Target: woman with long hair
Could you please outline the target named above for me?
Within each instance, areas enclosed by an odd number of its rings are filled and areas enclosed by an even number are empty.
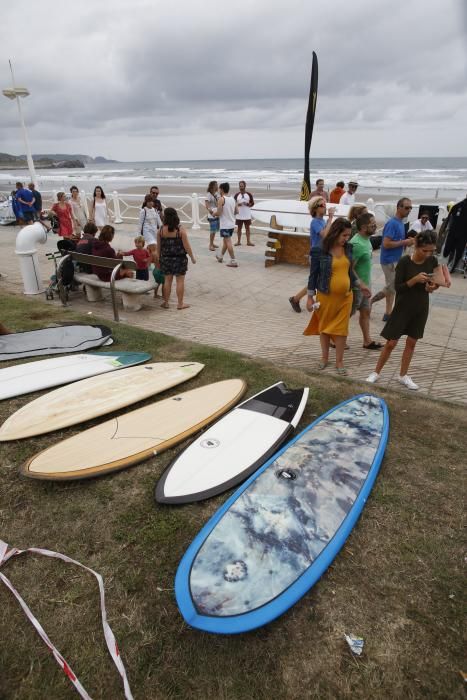
[[[214,244],[215,234],[219,232],[220,228],[219,221],[219,217],[217,211],[217,203],[219,198],[217,181],[210,181],[207,189],[207,193],[205,199],[205,207],[208,213],[207,217],[210,228],[209,250],[214,251],[218,246]]]
[[[83,205],[80,198],[78,187],[74,185],[70,187],[71,198],[69,202],[72,210],[73,226],[73,237],[80,239],[82,231],[87,222],[87,219]]]
[[[108,207],[106,197],[102,187],[96,186],[93,193],[93,199],[91,205],[90,215],[89,220],[95,223],[99,231],[105,226],[109,224],[111,217],[110,211]]]
[[[375,370],[367,377],[366,382],[373,383],[377,382],[381,372],[402,335],[407,335],[405,346],[401,360],[400,373],[397,378],[399,382],[409,389],[415,390],[419,388],[407,373],[412,359],[417,341],[423,337],[425,327],[429,311],[429,294],[436,290],[439,286],[432,281],[434,271],[439,265],[438,261],[434,254],[436,250],[436,233],[432,231],[425,231],[417,234],[415,238],[415,245],[411,255],[403,255],[397,264],[395,272],[395,286],[396,296],[393,310],[381,333],[387,341],[380,354]]]
[[[366,285],[358,280],[352,268],[352,250],[348,242],[351,232],[351,225],[348,219],[338,218],[332,224],[320,247],[312,248],[308,288],[307,309],[312,312],[314,303],[319,302],[319,308],[315,310],[303,335],[319,335],[322,355],[318,368],[325,369],[329,362],[329,351],[331,338],[334,339],[336,350],[336,368],[339,375],[347,374],[343,361],[353,298],[352,289],[359,287],[365,296],[370,296],[370,291]]]
[[[118,258],[122,259],[122,255],[117,253],[114,248],[110,245],[115,235],[115,230],[113,226],[109,225],[102,226],[102,228],[97,239],[92,240],[92,255],[108,258]],[[110,281],[112,269],[93,265],[92,268],[92,272],[98,276],[101,281]],[[127,277],[133,277],[132,270],[120,269],[117,274],[117,279],[121,279]]]
[[[68,239],[73,238],[73,230],[72,209],[70,204],[66,200],[66,196],[64,192],[57,192],[57,201],[51,208],[51,209],[57,217],[59,225],[58,235]]]
[[[180,226],[180,220],[175,208],[167,207],[163,214],[163,226],[158,230],[157,245],[160,271],[165,275],[162,308],[169,308],[169,301],[174,275],[176,280],[177,309],[182,310],[190,307],[184,303],[184,282],[188,264],[187,257],[188,255],[194,265],[196,262],[188,238],[186,230]]]

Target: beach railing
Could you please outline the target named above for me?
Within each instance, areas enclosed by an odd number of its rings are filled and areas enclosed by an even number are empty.
[[[205,195],[196,193],[190,195],[178,194],[165,194],[160,198],[164,206],[173,206],[178,212],[181,223],[193,230],[197,230],[208,227],[207,212],[204,205]],[[115,190],[107,195],[109,206],[112,216],[112,223],[118,224],[127,223],[138,223],[144,194],[122,193]],[[389,203],[385,201],[380,202],[369,199],[367,203],[368,208],[374,213],[379,225],[384,223],[395,213],[395,203]],[[43,209],[49,209],[57,200],[56,195],[59,190],[47,190],[41,192],[43,200]],[[89,216],[92,199],[92,194],[81,190],[80,197],[84,207],[86,215]],[[439,209],[438,223],[447,216],[447,207],[437,202]],[[259,231],[264,230],[264,225],[252,218],[252,229]],[[419,205],[414,203],[412,213],[411,220],[417,218]],[[309,223],[308,214],[304,213],[304,228],[308,229]],[[10,192],[0,192],[7,198]]]

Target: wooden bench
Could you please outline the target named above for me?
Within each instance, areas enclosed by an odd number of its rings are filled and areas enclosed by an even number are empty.
[[[100,280],[98,276],[92,273],[85,273],[75,270],[74,281],[84,285],[86,296],[89,302],[95,302],[103,300],[102,289],[109,289],[113,306],[114,320],[119,322],[119,316],[116,292],[121,292],[124,309],[130,311],[139,311],[143,305],[143,295],[157,287],[155,280],[145,281],[129,278],[117,279],[118,271],[122,269],[136,271],[136,265],[135,261],[129,261],[116,258],[107,258],[74,252],[70,252],[61,259],[57,269],[57,275],[60,297],[63,304],[65,297],[60,272],[65,261],[71,259],[74,263],[97,266],[105,268],[112,269],[111,277],[109,282]]]

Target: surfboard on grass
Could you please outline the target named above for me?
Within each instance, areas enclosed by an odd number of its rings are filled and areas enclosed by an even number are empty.
[[[175,595],[180,610],[187,623],[193,627],[210,632],[228,634],[245,632],[266,624],[285,612],[311,588],[331,564],[352,530],[369,495],[379,470],[387,442],[389,426],[388,412],[383,399],[365,394],[354,397],[325,413],[285,446],[235,492],[200,531],[181,560],[175,579]]]
[[[245,381],[238,379],[230,379],[203,386],[148,405],[114,418],[52,446],[29,459],[23,467],[22,472],[29,477],[41,479],[64,480],[94,477],[135,465],[175,445],[200,430],[232,407],[240,400],[246,389]]]
[[[65,386],[50,392],[26,404],[10,416],[0,428],[0,441],[7,441],[35,436],[87,421],[123,408],[173,387],[194,377],[204,368],[203,364],[192,362],[174,362],[172,363],[153,363],[121,370],[117,373],[107,374],[88,378],[75,383],[71,386]]]
[[[109,328],[101,325],[73,324],[8,334],[0,336],[0,361],[44,355],[60,354],[70,352],[81,352],[110,343],[112,333]]]
[[[6,399],[81,380],[90,377],[147,362],[151,359],[151,355],[147,353],[131,352],[100,352],[93,353],[69,355],[15,365],[0,369],[0,400]]]
[[[305,408],[309,392],[308,388],[289,390],[283,382],[279,382],[241,403],[197,438],[170,464],[157,485],[155,496],[157,501],[163,503],[185,503],[202,500],[218,494],[242,482],[269,458],[296,428]]]

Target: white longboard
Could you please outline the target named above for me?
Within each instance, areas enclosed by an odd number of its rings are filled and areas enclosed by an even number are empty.
[[[156,487],[156,501],[163,503],[184,503],[198,501],[219,494],[244,480],[265,462],[291,434],[297,425],[306,407],[309,389],[289,390],[281,381],[243,402],[207,430],[181,453],[169,466]]]
[[[0,370],[0,400],[6,399],[58,386],[101,374],[143,363],[151,359],[151,355],[147,353],[131,352],[111,352],[107,353],[92,353],[68,355],[14,365]]]
[[[82,432],[39,453],[27,461],[21,471],[27,476],[40,479],[64,480],[94,477],[134,465],[177,444],[204,427],[234,406],[246,390],[245,381],[238,379],[230,379],[203,386],[148,405],[114,418]]]
[[[93,377],[74,383],[72,387],[65,386],[48,393],[25,405],[9,417],[0,428],[0,441],[20,439],[42,434],[80,423],[120,409],[175,386],[196,376],[204,368],[203,364],[191,362],[177,362],[175,363],[153,363],[137,367],[133,367],[114,373]]]
[[[254,218],[263,223],[269,224],[272,216],[276,216],[276,223],[281,226],[300,229],[304,228],[309,229],[311,218],[308,208],[308,202],[296,200],[286,200],[278,199],[276,200],[266,200],[257,202],[251,211]],[[347,217],[350,207],[347,205],[341,205],[327,204],[327,210],[331,207],[335,208],[334,217]]]

